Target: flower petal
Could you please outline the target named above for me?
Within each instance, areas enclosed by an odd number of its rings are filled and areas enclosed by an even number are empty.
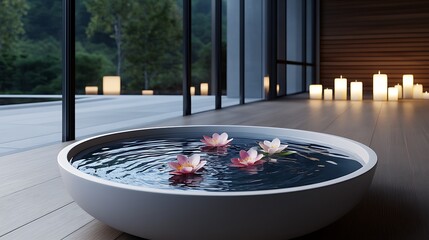
[[[254,149],[252,148],[247,151],[247,152],[249,156],[249,158],[254,159],[257,157],[257,151]]]
[[[214,133],[212,136],[212,137],[214,140],[218,140],[220,136],[218,133]]]
[[[263,154],[259,154],[256,158],[257,161],[263,158],[265,156]]]
[[[219,138],[219,142],[224,143],[227,141],[228,135],[228,134],[224,132],[224,133],[221,134]]]
[[[280,140],[277,138],[275,138],[271,143],[271,147],[274,148],[278,148],[280,145]]]
[[[280,145],[277,152],[281,152],[282,151],[288,147],[288,145]]]
[[[188,162],[191,166],[195,167],[196,166],[200,163],[200,156],[199,154],[195,154],[193,155],[188,158]]]
[[[188,157],[187,157],[184,155],[178,154],[177,157],[178,162],[181,166],[182,165],[187,162]]]
[[[271,142],[266,140],[264,140],[264,145],[268,147],[272,146],[271,145]]]
[[[187,173],[193,173],[194,172],[194,168],[190,167],[183,167],[181,170],[181,172],[186,174]]]
[[[271,155],[277,152],[277,149],[275,148],[271,148],[269,149],[268,150],[268,154]]]
[[[245,159],[249,157],[248,151],[247,153],[245,150],[240,150],[239,154],[241,159]]]
[[[178,169],[180,166],[180,164],[176,162],[169,162],[168,164],[170,168],[172,168],[174,170],[178,170]]]
[[[208,161],[201,161],[195,168],[194,170],[195,172],[202,168],[207,162]]]

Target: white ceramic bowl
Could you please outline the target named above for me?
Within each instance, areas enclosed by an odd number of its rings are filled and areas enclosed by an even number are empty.
[[[138,236],[149,239],[287,239],[309,233],[330,224],[344,215],[358,203],[370,185],[376,168],[377,156],[370,148],[357,142],[341,137],[320,133],[298,130],[278,128],[247,126],[184,126],[140,129],[101,135],[77,142],[66,147],[58,155],[60,170],[66,188],[78,205],[95,218],[116,229]],[[81,151],[103,143],[129,138],[165,136],[169,134],[204,133],[208,132],[227,132],[231,135],[242,137],[277,137],[304,142],[319,144],[341,150],[360,160],[363,167],[347,175],[331,180],[304,186],[271,190],[231,192],[222,192],[167,190],[128,185],[106,180],[81,172],[70,164],[70,160]]]

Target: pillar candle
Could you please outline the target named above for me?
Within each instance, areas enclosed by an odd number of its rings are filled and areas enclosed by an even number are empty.
[[[385,74],[380,74],[380,70],[379,73],[373,75],[373,100],[379,101],[380,100],[387,100],[387,88],[388,84],[387,75]]]
[[[318,84],[313,84],[309,86],[309,93],[310,99],[322,99],[322,85]]]
[[[85,89],[85,94],[88,95],[97,95],[98,93],[98,86],[86,86]]]
[[[191,96],[194,96],[195,94],[195,87],[193,86],[190,87],[190,92]]]
[[[401,99],[403,94],[402,95],[403,91],[402,93],[402,86],[400,84],[396,84],[398,85],[395,85],[396,90],[397,88],[398,94],[398,98]]]
[[[413,75],[411,74],[406,74],[408,75],[403,75],[403,98],[413,98]]]
[[[425,99],[429,99],[429,94],[426,90],[423,94],[423,98]]]
[[[364,83],[355,81],[350,83],[350,100],[357,101],[361,101],[363,97],[363,84]]]
[[[335,78],[334,81],[334,88],[335,100],[347,100],[347,79],[340,76],[340,78]]]
[[[208,83],[201,83],[200,86],[200,95],[208,95]]]
[[[413,98],[416,99],[422,99],[423,97],[423,86],[420,84],[415,84],[413,88]]]
[[[332,100],[333,98],[333,90],[328,88],[324,89],[324,99],[327,100]]]
[[[267,76],[265,76],[263,80],[264,94],[266,99],[268,97],[269,87],[269,77]]]
[[[121,80],[119,76],[104,76],[103,79],[103,94],[106,95],[120,95],[121,85]]]
[[[277,83],[276,88],[277,95],[279,95],[280,91],[280,85],[278,84]]]
[[[388,90],[388,100],[391,101],[397,101],[398,99],[398,91],[396,87],[389,87]]]
[[[142,90],[142,95],[153,95],[154,93],[154,91],[152,90]]]

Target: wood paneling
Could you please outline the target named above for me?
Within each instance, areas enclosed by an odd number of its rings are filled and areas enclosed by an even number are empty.
[[[429,92],[429,0],[412,0],[408,1],[398,0],[357,0],[353,1],[333,0],[324,0],[320,2],[321,20],[321,39],[320,46],[321,56],[320,60],[321,68],[321,83],[327,87],[333,87],[333,79],[341,75],[347,77],[349,81],[358,80],[364,82],[365,91],[372,91],[372,75],[380,70],[383,73],[388,74],[389,86],[402,83],[402,74],[414,74],[414,82],[423,84],[425,89]]]

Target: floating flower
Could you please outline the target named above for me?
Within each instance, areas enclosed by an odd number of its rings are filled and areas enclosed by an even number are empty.
[[[289,146],[287,145],[281,145],[280,140],[277,138],[276,138],[271,141],[271,142],[266,140],[263,142],[259,142],[260,147],[262,148],[265,153],[268,153],[268,155],[272,155],[276,153],[279,153]]]
[[[178,154],[177,157],[178,162],[170,162],[168,163],[169,167],[173,169],[174,171],[170,174],[179,175],[188,174],[192,174],[196,172],[204,166],[207,162],[208,161],[202,161],[200,160],[200,156],[199,154],[195,154],[189,157],[182,155]]]
[[[212,137],[207,136],[203,136],[204,139],[201,139],[201,143],[202,142],[208,147],[225,147],[228,143],[232,141],[234,139],[228,139],[228,134],[224,132],[225,133],[220,134],[216,133],[213,134]]]
[[[254,149],[252,148],[247,151],[243,150],[240,150],[240,158],[235,158],[231,159],[232,165],[230,166],[237,167],[245,167],[257,165],[262,164],[266,161],[260,159],[264,158],[263,157],[263,154],[258,154],[258,152]]]

